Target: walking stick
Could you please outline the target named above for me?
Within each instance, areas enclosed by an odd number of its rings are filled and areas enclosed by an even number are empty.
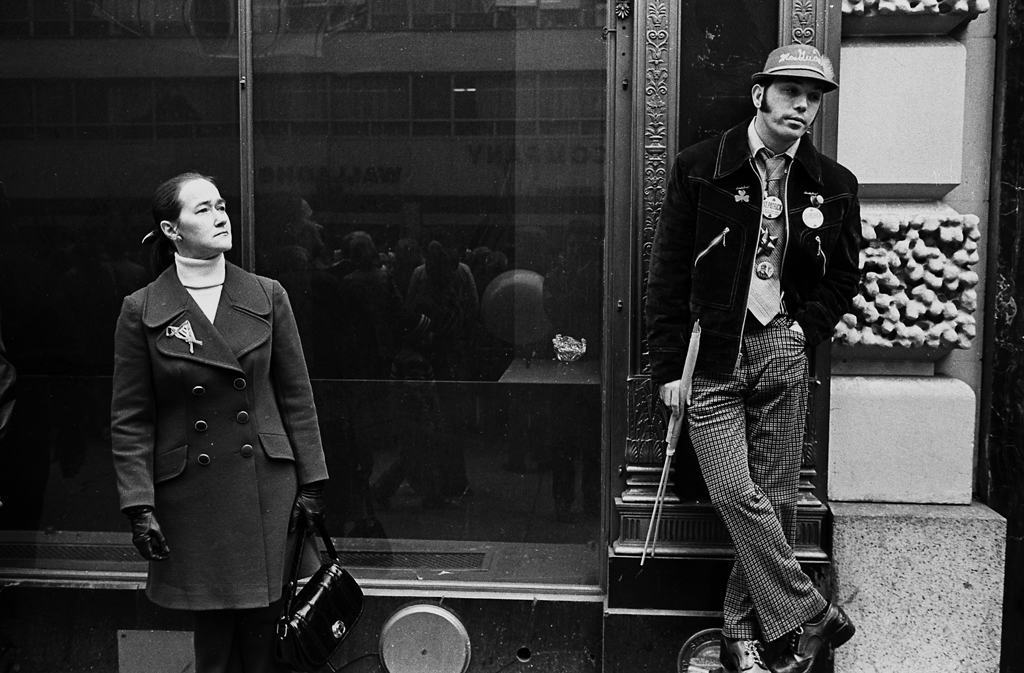
[[[699,319],[695,324],[690,338],[682,375],[680,388],[686,392],[680,402],[678,412],[671,414],[666,435],[666,450],[658,487],[639,566],[644,566],[649,548],[652,558],[655,553],[658,530],[663,510],[669,472],[672,460],[684,422],[686,408],[691,400],[691,390],[693,373],[699,349],[701,331]]]

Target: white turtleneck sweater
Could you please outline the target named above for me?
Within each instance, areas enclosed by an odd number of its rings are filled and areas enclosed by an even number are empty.
[[[174,259],[178,278],[211,323],[214,321],[225,277],[225,258],[223,254],[210,259],[198,259],[183,257],[175,252]]]

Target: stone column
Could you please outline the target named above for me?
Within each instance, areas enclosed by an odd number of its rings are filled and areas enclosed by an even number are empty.
[[[981,376],[978,307],[985,247],[995,22],[986,2],[936,3],[933,11],[877,1],[845,2],[840,87],[838,159],[860,178],[866,248],[862,258],[868,268],[857,305],[837,331],[831,388],[829,499],[833,515],[834,596],[858,625],[857,637],[834,654],[836,673],[948,669],[995,673],[999,667],[1006,520],[981,503],[972,502],[973,468],[977,443],[977,394]]]

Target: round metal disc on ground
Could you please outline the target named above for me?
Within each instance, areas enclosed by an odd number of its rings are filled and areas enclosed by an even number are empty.
[[[468,632],[458,617],[445,608],[431,604],[415,604],[402,607],[391,616],[382,627],[380,639],[380,656],[382,664],[388,673],[465,673],[469,666],[471,649]]]
[[[677,673],[721,673],[722,669],[719,660],[721,629],[714,628],[700,631],[689,638],[680,649],[677,658]]]

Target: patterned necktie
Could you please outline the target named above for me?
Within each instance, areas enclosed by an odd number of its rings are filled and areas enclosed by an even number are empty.
[[[781,287],[780,276],[785,246],[786,222],[782,192],[782,183],[786,170],[788,155],[782,154],[773,156],[766,150],[762,149],[766,172],[766,183],[762,205],[762,215],[752,277],[748,297],[748,309],[762,325],[766,325],[781,311]]]

